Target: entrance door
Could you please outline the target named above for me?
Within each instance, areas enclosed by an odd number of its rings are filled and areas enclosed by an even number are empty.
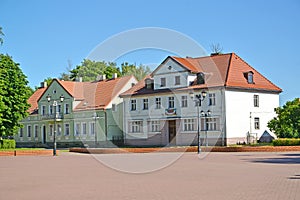
[[[168,126],[169,136],[169,144],[172,145],[176,145],[176,120],[172,120],[168,121],[168,125],[169,127]]]
[[[46,127],[47,126],[43,125],[42,130],[42,143],[45,144],[46,142]]]

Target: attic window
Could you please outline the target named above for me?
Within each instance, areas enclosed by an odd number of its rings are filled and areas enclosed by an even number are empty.
[[[254,84],[254,80],[253,75],[254,73],[251,71],[247,72],[246,73],[245,71],[244,76],[249,84]]]
[[[197,84],[205,84],[205,75],[202,73],[197,73]]]
[[[172,68],[172,66],[168,66],[168,69],[171,70]]]
[[[146,89],[153,89],[154,87],[154,83],[153,79],[147,78],[146,80],[145,78],[145,83]]]

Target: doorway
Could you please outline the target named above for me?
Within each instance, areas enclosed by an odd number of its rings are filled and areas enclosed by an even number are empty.
[[[172,145],[176,145],[176,120],[169,120],[168,123],[169,141],[169,144]]]

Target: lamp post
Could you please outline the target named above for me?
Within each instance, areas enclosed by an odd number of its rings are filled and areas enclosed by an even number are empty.
[[[93,119],[95,120],[94,130],[95,138],[95,149],[97,145],[97,134],[96,129],[97,131],[96,126],[96,120],[100,118],[98,117],[96,111],[93,115]]]
[[[56,123],[58,116],[59,113],[57,111],[57,100],[53,100],[53,101],[52,105],[55,112],[54,115],[54,126],[53,141],[53,156],[54,156],[58,155],[56,153],[57,146],[56,141]],[[51,96],[48,94],[46,97],[48,102],[52,101],[51,100]],[[63,102],[64,101],[64,97],[65,96],[61,95],[59,100],[61,101],[59,102]]]
[[[205,133],[206,147],[208,147],[208,135],[207,134],[208,130],[207,117],[209,117],[211,115],[211,111],[209,109],[206,114],[202,109],[201,114],[201,116],[205,118]]]
[[[207,94],[206,91],[203,90],[201,93],[202,94],[198,94],[194,95],[193,92],[190,92],[190,97],[196,102],[197,108],[197,153],[199,154],[201,153],[200,136],[200,113],[199,108],[201,105],[201,103],[205,98]]]

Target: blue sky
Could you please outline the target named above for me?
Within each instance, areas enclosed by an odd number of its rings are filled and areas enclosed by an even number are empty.
[[[164,0],[141,1],[128,0],[124,1],[58,0],[28,0],[24,1],[14,0],[0,0],[0,24],[5,35],[3,44],[0,48],[0,52],[10,54],[16,62],[20,63],[22,70],[27,76],[31,87],[38,85],[46,77],[57,77],[68,68],[68,59],[74,68],[99,44],[108,38],[121,32],[136,28],[155,27],[170,29],[177,31],[193,39],[209,53],[211,44],[218,43],[223,47],[223,53],[235,52],[246,61],[273,82],[284,90],[281,96],[281,104],[300,96],[298,79],[300,74],[300,58],[299,54],[300,42],[300,1],[296,0],[276,1],[245,1],[231,0],[223,1],[219,0],[211,1],[198,0],[174,1]],[[160,63],[168,53],[161,51],[143,52],[121,58],[132,63]]]

